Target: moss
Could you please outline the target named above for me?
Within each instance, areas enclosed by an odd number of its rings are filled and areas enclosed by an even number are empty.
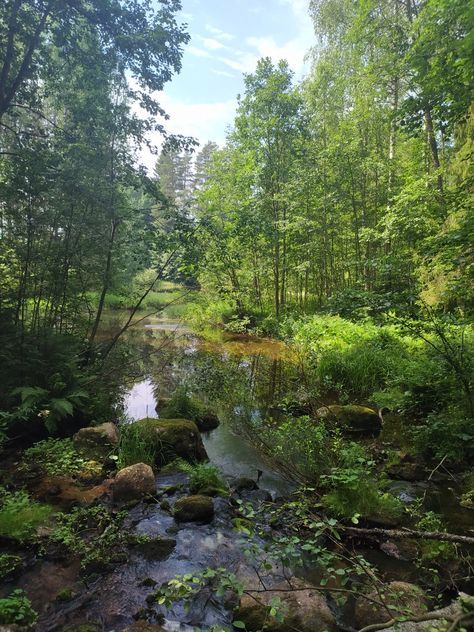
[[[73,589],[69,587],[66,587],[60,591],[56,596],[56,601],[64,602],[71,601],[75,596]]]
[[[207,523],[211,521],[214,515],[214,507],[213,502],[210,497],[201,495],[195,495],[181,498],[175,503],[174,510],[174,515],[177,520],[183,522],[192,522],[194,521]]]
[[[146,559],[151,560],[160,561],[166,559],[172,552],[176,546],[176,540],[172,538],[151,537],[139,535],[133,535],[130,542],[134,549],[143,555]]]
[[[202,461],[207,459],[207,457],[198,428],[194,422],[186,419],[169,419],[161,420],[148,418],[135,422],[135,427],[138,428],[144,438],[152,445],[155,450],[156,456],[156,464],[161,466],[171,462],[177,458],[181,458],[189,462]]]

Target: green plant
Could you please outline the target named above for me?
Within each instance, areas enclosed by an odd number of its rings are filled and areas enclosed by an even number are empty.
[[[453,463],[468,463],[474,454],[474,432],[471,419],[466,416],[463,411],[453,406],[445,411],[428,415],[422,424],[413,428],[411,433],[414,446],[417,452],[428,458],[440,459],[446,457]]]
[[[5,625],[12,624],[16,624],[27,627],[29,629],[33,627],[37,620],[38,616],[36,612],[32,607],[30,601],[22,590],[16,589],[8,596],[0,600],[0,623]]]
[[[421,540],[420,544],[421,556],[423,562],[450,560],[456,557],[456,548],[452,543],[446,542],[427,540]],[[439,515],[432,511],[428,511],[423,516],[416,524],[417,529],[428,531],[437,531],[441,532],[446,530]]]
[[[197,493],[205,491],[218,493],[224,495],[228,493],[228,486],[222,478],[220,473],[217,467],[209,463],[199,463],[195,464],[183,463],[180,470],[190,474],[190,491],[193,493]]]
[[[390,518],[395,518],[400,516],[402,512],[401,502],[391,494],[381,491],[382,482],[376,475],[374,471],[374,462],[368,458],[363,447],[358,444],[351,442],[340,449],[336,456],[338,464],[332,468],[329,474],[321,476],[321,482],[331,489],[323,498],[323,504],[338,516],[357,519],[359,515],[370,517],[382,516]]]
[[[21,567],[22,563],[22,558],[16,555],[11,554],[7,553],[0,553],[0,581],[1,581],[13,574]]]
[[[120,469],[138,463],[144,463],[153,467],[155,465],[157,453],[156,445],[153,441],[149,440],[146,433],[132,423],[120,425],[120,439],[117,464]]]
[[[56,439],[50,438],[39,442],[26,450],[24,454],[24,462],[27,467],[39,465],[44,472],[49,475],[73,475],[79,473],[83,468],[85,460],[76,449],[71,439]]]
[[[175,419],[180,418],[194,420],[197,418],[200,412],[200,408],[196,401],[189,395],[185,386],[180,386],[174,393],[172,397],[160,413],[160,417],[164,418]]]
[[[32,500],[25,491],[9,492],[3,489],[0,495],[0,535],[22,541],[32,538],[35,534],[36,528],[47,521],[52,512],[50,507]]]

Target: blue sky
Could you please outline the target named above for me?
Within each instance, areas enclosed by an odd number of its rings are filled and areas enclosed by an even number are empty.
[[[168,131],[196,137],[202,144],[211,139],[220,144],[224,143],[226,127],[233,122],[236,104],[236,96],[243,91],[243,73],[253,71],[259,58],[269,56],[276,61],[286,58],[299,79],[308,70],[303,58],[316,41],[308,13],[308,0],[182,0],[181,22],[187,22],[191,40],[184,52],[181,73],[170,82],[159,97],[161,104],[172,118],[166,124]],[[150,158],[144,157],[150,167]]]

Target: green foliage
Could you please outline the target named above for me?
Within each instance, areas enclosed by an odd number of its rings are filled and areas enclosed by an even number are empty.
[[[36,623],[38,616],[36,612],[32,607],[30,601],[22,590],[16,589],[6,597],[0,599],[0,624],[8,625],[9,624],[15,624],[26,627],[28,629],[32,628]]]
[[[22,566],[22,558],[16,555],[11,554],[7,553],[0,553],[0,581],[4,580],[13,574]]]
[[[154,467],[156,462],[157,452],[156,442],[150,440],[146,432],[144,432],[133,423],[125,423],[120,426],[120,439],[117,464],[120,469],[138,463],[144,463]]]
[[[193,493],[205,493],[206,491],[224,495],[228,494],[228,486],[222,478],[218,468],[210,463],[202,463],[190,464],[183,462],[180,470],[190,474],[190,491]]]
[[[73,476],[79,473],[84,467],[86,461],[76,449],[71,439],[56,439],[50,438],[39,442],[26,450],[24,454],[24,462],[27,467],[39,466],[46,474],[54,476],[62,476],[66,475]]]
[[[456,548],[452,543],[433,540],[421,540],[420,546],[422,562],[431,562],[435,561],[440,562],[451,560],[456,557],[457,553]],[[417,523],[416,527],[421,530],[442,532],[446,530],[439,515],[431,511],[427,511]]]
[[[43,524],[50,518],[52,511],[50,507],[32,500],[25,491],[9,492],[2,488],[0,496],[0,535],[18,540],[22,542],[34,538],[37,527]]]
[[[323,498],[323,502],[335,515],[343,517],[352,517],[358,515],[375,518],[379,516],[392,519],[400,517],[402,512],[402,503],[389,493],[381,491],[382,482],[374,472],[374,462],[368,458],[364,448],[359,444],[351,442],[339,449],[335,456],[337,465],[331,468],[330,473],[321,476],[321,482],[331,489]]]
[[[455,407],[451,407],[444,411],[430,415],[419,425],[412,429],[412,438],[415,449],[426,458],[434,458],[439,460],[445,457],[453,463],[463,464],[469,462],[474,454],[474,432],[472,426],[472,419],[466,416],[464,412]]]
[[[190,396],[186,387],[181,385],[173,394],[172,398],[167,403],[159,415],[163,418],[176,419],[182,418],[183,419],[196,420],[201,410],[201,409],[195,398]]]

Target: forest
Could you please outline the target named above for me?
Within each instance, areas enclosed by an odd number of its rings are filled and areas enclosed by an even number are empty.
[[[243,89],[223,144],[171,132],[162,93],[182,70],[183,55],[195,35],[179,0],[2,0],[0,14],[0,630],[7,632],[232,632],[469,631],[474,625],[474,0],[308,0],[306,18],[314,33],[305,76],[296,75],[288,60],[263,57],[243,77]],[[152,171],[143,162],[144,150],[154,157]]]

